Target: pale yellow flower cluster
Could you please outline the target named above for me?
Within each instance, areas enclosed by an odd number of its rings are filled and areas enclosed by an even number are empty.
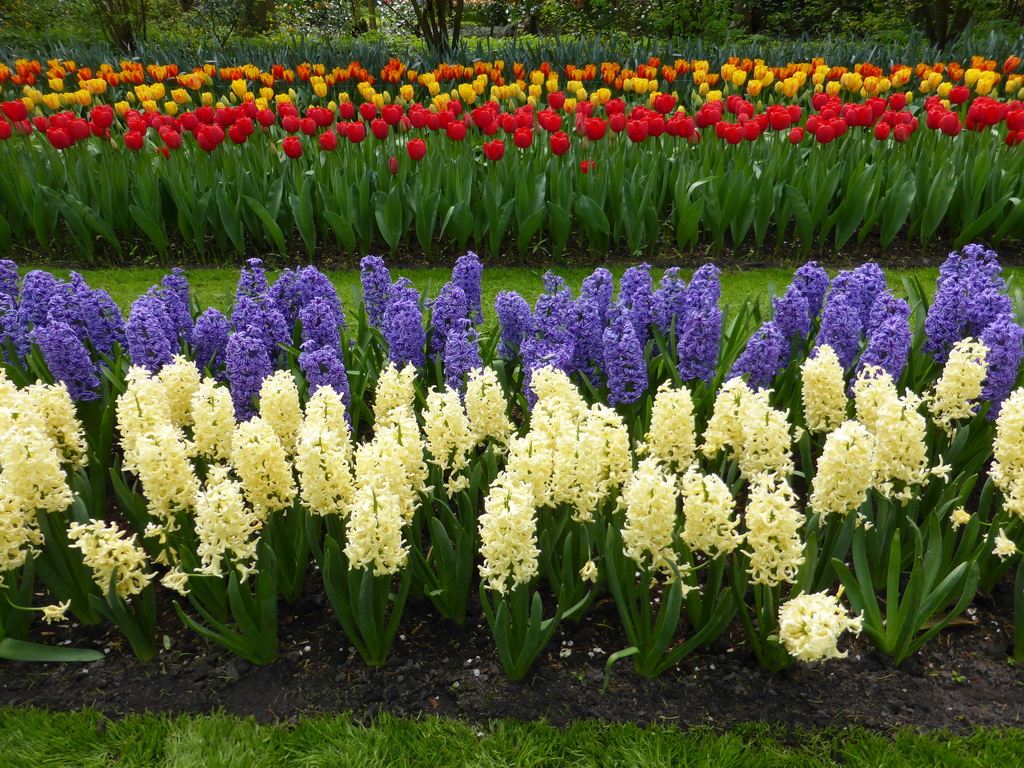
[[[802,399],[806,424],[809,432],[830,432],[846,420],[848,400],[845,391],[845,383],[843,371],[836,354],[828,344],[818,348],[815,356],[807,358],[801,366],[802,392]]]
[[[198,541],[196,554],[201,558],[201,573],[220,577],[224,575],[222,565],[227,560],[234,565],[242,579],[255,572],[256,553],[259,540],[258,534],[264,523],[245,502],[241,484],[230,477],[230,469],[225,466],[216,465],[210,467],[206,480],[205,490],[199,494],[196,502],[194,523]]]
[[[301,499],[313,514],[346,516],[353,494],[351,433],[345,414],[345,408],[340,396],[329,386],[318,388],[306,406],[304,419],[299,432],[295,460],[296,468],[299,474]]]
[[[861,633],[863,617],[851,617],[839,602],[839,595],[831,596],[824,592],[797,595],[779,608],[779,639],[791,656],[800,661],[816,661],[847,657],[847,652],[838,651],[838,642],[842,633],[848,630],[856,634]]]
[[[162,385],[168,408],[171,423],[176,427],[192,426],[193,399],[199,389],[201,382],[201,374],[195,363],[178,354],[173,359],[172,364],[164,366],[156,377]]]
[[[517,476],[506,471],[501,473],[490,487],[479,522],[481,545],[480,552],[483,559],[479,571],[487,587],[503,595],[510,588],[529,583],[538,573],[540,552],[537,546],[535,502],[530,485]]]
[[[987,373],[986,357],[988,350],[986,346],[977,340],[968,338],[956,343],[951,352],[933,392],[928,399],[928,407],[936,424],[951,436],[955,430],[955,422],[960,419],[968,419],[972,417],[978,400],[981,396]]]
[[[674,477],[668,474],[656,457],[648,457],[640,462],[637,469],[624,487],[620,502],[625,510],[625,522],[621,532],[624,546],[623,553],[642,567],[646,566],[672,577],[671,565],[677,565],[678,555],[673,546],[677,513],[678,491]]]
[[[763,474],[755,477],[750,486],[745,518],[747,530],[746,542],[750,549],[747,553],[750,560],[749,574],[753,583],[775,586],[783,581],[791,583],[795,582],[800,565],[804,562],[804,543],[798,530],[804,524],[804,517],[796,508],[796,495],[788,484],[779,476]]]
[[[678,472],[684,471],[694,461],[696,442],[692,395],[686,387],[673,387],[670,382],[664,382],[658,389],[652,406],[650,430],[645,437],[646,442],[645,449],[648,454],[655,457]]]
[[[717,395],[712,416],[704,435],[704,444],[700,451],[710,458],[725,448],[730,449],[729,457],[737,460],[742,476],[749,481],[761,474],[789,475],[793,473],[792,443],[788,413],[771,408],[768,402],[769,390],[751,390],[742,378],[736,377],[727,382]]]
[[[469,372],[465,400],[465,407],[475,442],[480,445],[489,438],[494,440],[498,448],[502,449],[506,448],[515,430],[514,426],[506,413],[508,399],[498,380],[497,373],[488,367],[474,369]]]
[[[691,550],[704,552],[711,556],[731,552],[742,543],[743,535],[738,529],[740,521],[735,512],[736,503],[724,481],[718,475],[704,475],[692,467],[681,478],[680,487],[683,504],[682,508],[684,520],[681,538]]]
[[[426,400],[426,408],[423,413],[424,423],[423,431],[427,439],[426,447],[431,457],[430,462],[449,475],[444,486],[449,497],[469,486],[469,478],[460,473],[469,466],[470,455],[477,443],[469,418],[462,405],[460,393],[446,385],[444,393],[431,389]]]
[[[875,473],[874,488],[887,498],[905,502],[914,497],[914,488],[927,482],[931,475],[928,464],[928,447],[926,441],[926,419],[917,411],[923,400],[910,391],[900,398],[890,375],[879,368],[867,365],[854,384],[854,394],[857,418],[875,438]]]
[[[128,536],[113,522],[94,521],[87,524],[71,523],[67,533],[72,547],[81,550],[85,565],[92,570],[94,581],[105,595],[108,591],[113,577],[115,594],[122,599],[141,593],[152,580],[154,574],[145,572],[148,561],[145,551],[136,544],[136,534]]]
[[[1004,495],[1004,508],[1024,519],[1024,388],[1016,390],[1004,401],[996,422],[996,433],[993,445],[994,460],[991,466],[990,475],[996,485]]]
[[[270,424],[258,416],[249,421],[240,423],[235,428],[232,445],[232,466],[241,481],[245,496],[260,520],[265,523],[271,513],[282,510],[291,505],[295,497],[296,489],[292,468],[280,439]]]
[[[232,454],[232,444],[236,423],[231,395],[226,387],[218,386],[215,380],[204,377],[193,396],[191,410],[193,421],[193,443],[191,453],[210,462],[219,463],[229,462]]]
[[[298,389],[293,375],[290,370],[279,370],[264,379],[261,386],[259,401],[260,418],[270,425],[288,456],[294,456],[299,430],[302,424],[303,415],[299,400]]]
[[[120,442],[124,456],[124,467],[129,468],[136,463],[135,449],[136,441],[156,424],[173,424],[169,402],[166,396],[164,384],[143,367],[133,366],[128,371],[125,378],[126,390],[117,398],[116,411],[117,428],[120,434]]]
[[[809,505],[811,509],[823,516],[834,514],[843,516],[858,509],[865,500],[875,478],[874,454],[875,440],[865,426],[855,421],[846,421],[827,436],[822,455],[817,464]]]
[[[356,489],[346,527],[347,540],[345,553],[351,567],[364,569],[372,566],[375,576],[394,574],[406,565],[409,549],[402,536],[404,524],[402,501],[387,484],[376,486],[367,484]]]
[[[389,421],[389,416],[396,408],[407,407],[411,409],[415,399],[415,386],[416,370],[414,366],[409,364],[400,372],[393,363],[380,373],[375,391],[374,410],[375,423],[380,427]]]
[[[1016,554],[1018,550],[1015,543],[1007,537],[1003,528],[1000,528],[997,535],[994,540],[994,545],[993,554],[1004,560]]]
[[[17,399],[10,401],[9,407],[15,407],[22,411],[20,419],[30,419],[54,442],[63,463],[72,467],[87,466],[87,445],[83,427],[77,416],[75,405],[68,392],[65,383],[47,384],[37,383],[28,386],[21,390]]]
[[[149,513],[161,522],[148,532],[147,536],[159,535],[178,529],[177,513],[187,511],[194,506],[199,490],[199,483],[189,459],[190,446],[186,441],[181,429],[168,423],[155,423],[144,433],[136,438],[132,463],[125,462],[124,469],[136,473],[141,482]]]

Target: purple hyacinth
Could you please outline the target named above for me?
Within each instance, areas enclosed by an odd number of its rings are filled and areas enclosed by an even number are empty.
[[[113,356],[115,345],[125,346],[125,321],[120,309],[105,289],[89,289],[82,280],[78,299],[82,318],[93,347],[103,355]],[[74,274],[71,283],[76,284]]]
[[[174,268],[170,274],[163,277],[160,286],[176,295],[182,304],[187,308],[190,306],[190,301],[191,295],[189,282],[182,269],[178,268]]]
[[[706,264],[696,270],[691,280],[686,297],[686,306],[688,314],[695,311],[705,311],[711,308],[717,308],[719,303],[721,290],[720,279],[720,270],[712,264]]]
[[[431,351],[435,353],[443,351],[448,337],[460,323],[462,319],[467,319],[469,314],[469,306],[466,294],[461,287],[453,282],[448,282],[442,288],[439,295],[433,302],[431,309],[431,336],[430,341]]]
[[[534,317],[534,325],[538,333],[553,339],[562,337],[569,322],[573,300],[572,293],[563,278],[549,271],[543,277],[545,291],[538,298],[535,306]]]
[[[482,362],[479,350],[478,335],[468,319],[462,318],[448,334],[443,352],[443,362],[445,378],[447,386],[458,391],[464,390],[468,373],[473,370],[482,367]]]
[[[829,289],[830,281],[827,272],[815,261],[811,261],[798,268],[794,274],[791,287],[799,290],[808,302],[808,312],[812,319],[816,318],[822,309],[825,296]]]
[[[100,380],[95,366],[78,333],[68,324],[58,321],[35,329],[33,335],[49,370],[54,379],[65,384],[72,399],[87,401],[100,399]]]
[[[971,294],[968,301],[967,309],[968,321],[967,334],[976,337],[986,328],[999,318],[1007,314],[1013,314],[1014,310],[1013,301],[1009,295],[1001,292],[1002,289],[992,284],[982,286]]]
[[[390,296],[391,286],[391,276],[382,258],[377,256],[366,256],[361,259],[361,281],[363,292],[363,302],[367,317],[367,322],[371,327],[380,328],[382,324]]]
[[[717,369],[723,312],[715,305],[708,305],[702,309],[688,311],[685,322],[677,331],[678,337],[677,348],[679,376],[684,381],[699,380],[709,384],[714,377]]]
[[[833,291],[829,295],[822,313],[821,326],[815,341],[815,349],[827,344],[834,350],[842,367],[848,370],[853,364],[859,351],[862,327],[859,303],[857,299],[844,292],[837,293]]]
[[[423,325],[422,311],[418,303],[408,298],[403,298],[389,303],[383,319],[381,331],[388,345],[389,359],[400,368],[409,363],[417,367],[424,366],[425,359],[426,332]]]
[[[483,266],[476,253],[469,251],[457,260],[453,270],[451,282],[460,287],[465,295],[469,313],[469,317],[473,323],[478,324],[482,322],[482,280]]]
[[[16,263],[10,260],[0,259],[0,296],[5,296],[9,298],[12,306],[17,306],[19,298],[19,280],[18,269]]]
[[[662,333],[667,337],[670,333],[674,323],[679,324],[685,316],[686,310],[686,283],[679,275],[679,267],[671,267],[665,271],[655,294],[654,309],[656,323]]]
[[[207,369],[219,380],[223,380],[223,371],[224,355],[230,336],[230,325],[228,319],[219,311],[211,307],[207,309],[197,318],[192,336],[193,350],[193,355],[196,366],[201,370]]]
[[[172,274],[164,277],[159,288],[155,286],[149,290],[157,295],[164,304],[168,316],[172,325],[172,329],[168,334],[174,341],[179,342],[191,343],[191,336],[194,325],[190,309],[190,289],[188,281],[181,269],[174,269]]]
[[[783,296],[773,298],[773,323],[782,336],[788,343],[795,339],[804,339],[810,332],[812,320],[809,309],[809,303],[800,290],[791,285]]]
[[[328,347],[340,353],[341,348],[340,325],[334,310],[328,300],[318,297],[313,299],[300,311],[300,317],[302,328],[303,349],[306,344],[310,344],[310,348]]]
[[[987,376],[981,397],[991,402],[987,418],[992,421],[998,416],[1003,402],[1009,395],[1016,383],[1024,353],[1024,330],[1013,319],[1012,315],[1007,314],[998,318],[981,333],[980,340],[989,350],[986,356]]]
[[[498,348],[498,355],[505,359],[510,359],[520,351],[525,340],[533,336],[535,332],[534,320],[529,303],[517,292],[504,291],[499,293],[495,300],[495,309],[501,331],[501,338]]]
[[[388,297],[388,303],[395,301],[411,301],[420,305],[420,295],[410,280],[405,277],[401,277],[390,286]]]
[[[579,297],[584,298],[593,303],[597,310],[600,324],[602,331],[607,324],[611,310],[614,288],[614,279],[610,271],[604,268],[598,268],[583,280]]]
[[[653,289],[653,284],[649,265],[643,264],[626,270],[620,282],[620,291],[616,306],[619,310],[628,311],[629,322],[633,325],[634,333],[641,347],[645,346],[650,336],[650,326],[654,323],[656,302]]]
[[[911,315],[911,307],[906,300],[894,297],[890,291],[885,291],[877,297],[870,310],[867,322],[866,335],[870,341],[878,329],[888,320],[893,317],[898,317],[908,321]]]
[[[262,260],[258,258],[252,258],[247,260],[245,265],[241,270],[235,296],[236,301],[243,296],[254,298],[266,296],[269,291],[268,281]]]
[[[311,264],[298,270],[298,282],[301,292],[302,306],[308,305],[310,301],[316,298],[326,301],[334,312],[342,328],[346,328],[343,306],[335,286],[328,276]]]
[[[20,320],[23,328],[28,329],[30,325],[35,326],[45,325],[50,302],[53,294],[61,290],[62,283],[48,273],[40,270],[33,270],[26,275],[22,284],[21,299],[19,306]]]
[[[605,327],[601,320],[599,307],[595,301],[588,296],[582,294],[573,304],[570,321],[567,329],[568,335],[573,341],[573,350],[572,371],[583,374],[592,382],[596,382],[599,373],[603,370],[604,354],[603,336]]]
[[[851,271],[845,271],[839,274],[832,282],[832,289],[829,295],[843,293],[849,296],[853,303],[857,306],[862,329],[866,324],[871,307],[878,295],[886,289],[886,281],[884,273],[878,265],[873,263],[866,263]]]
[[[237,332],[231,335],[226,348],[226,371],[237,420],[246,421],[257,413],[253,401],[259,395],[263,381],[272,372],[273,367],[263,339],[244,332]]]
[[[790,345],[774,323],[770,321],[763,324],[750,338],[745,348],[730,370],[728,378],[749,374],[749,386],[754,387],[768,387],[779,372],[785,367]]]
[[[556,341],[547,338],[541,339],[532,338],[525,341],[522,347],[523,368],[524,372],[523,389],[526,395],[528,405],[531,410],[536,403],[537,397],[531,385],[533,372],[544,367],[550,367],[568,374],[571,370],[574,348],[572,341],[567,339]]]
[[[268,355],[271,359],[277,359],[280,344],[288,344],[291,340],[291,334],[283,316],[269,296],[265,296],[257,300],[244,294],[236,300],[232,316],[232,323],[236,332],[244,331],[247,335],[263,339]]]
[[[949,282],[937,289],[933,303],[928,311],[925,321],[925,340],[921,351],[932,355],[936,361],[942,361],[955,343],[965,337],[968,321],[968,296],[953,283]]]
[[[298,359],[299,366],[307,381],[308,390],[311,395],[320,387],[329,386],[340,395],[345,406],[349,409],[351,401],[350,387],[345,364],[341,355],[340,350],[329,347],[308,347],[304,344],[303,349]],[[350,416],[347,411],[345,416]]]
[[[290,329],[294,328],[295,324],[298,320],[299,314],[305,303],[299,273],[290,269],[284,269],[267,291],[285,320],[286,326]]]
[[[132,304],[125,330],[128,355],[134,365],[141,366],[154,373],[164,366],[172,362],[175,348],[166,333],[171,324],[162,301],[152,294],[144,294]]]
[[[858,373],[869,365],[879,367],[888,373],[894,381],[898,381],[907,363],[912,341],[912,333],[908,314],[892,313],[885,317],[881,323],[868,338],[867,346],[860,359],[858,366]]]
[[[8,353],[8,344],[13,345],[17,357],[23,360],[26,354],[28,344],[18,320],[17,309],[9,296],[5,294],[0,294],[0,355],[5,360],[12,362]]]
[[[633,403],[642,397],[648,386],[647,366],[642,346],[635,333],[630,317],[625,313],[618,313],[603,333],[604,365],[609,389],[608,404],[614,406],[620,403]]]

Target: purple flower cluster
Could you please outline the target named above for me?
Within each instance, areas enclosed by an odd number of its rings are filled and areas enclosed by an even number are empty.
[[[603,335],[604,329],[599,306],[591,297],[582,295],[574,301],[567,330],[568,338],[572,340],[573,351],[572,370],[581,373],[594,384],[603,368],[604,348]]]
[[[981,398],[989,400],[991,404],[987,418],[992,421],[998,416],[1003,402],[1009,395],[1016,383],[1022,359],[1024,355],[1024,329],[1014,321],[1012,315],[1004,314],[993,322],[981,333],[980,340],[988,349],[986,357],[987,375]]]
[[[498,349],[498,353],[502,358],[510,359],[521,351],[524,341],[534,335],[536,329],[532,312],[529,304],[519,293],[506,291],[498,294],[495,300],[495,310],[501,330],[501,338]]]
[[[859,350],[863,325],[860,314],[860,298],[845,291],[836,292],[834,283],[833,290],[829,295],[822,312],[821,325],[815,341],[815,349],[825,345],[830,346],[836,354],[842,367],[847,370],[854,364]]]
[[[773,298],[773,323],[782,336],[788,343],[795,339],[803,339],[810,333],[812,320],[810,313],[808,300],[802,293],[800,289],[791,284],[783,296]]]
[[[548,270],[543,277],[545,291],[538,297],[534,311],[534,324],[537,334],[553,339],[560,339],[564,337],[570,319],[573,302],[573,296],[564,279]]]
[[[400,368],[409,363],[417,367],[424,366],[425,359],[426,332],[423,325],[423,318],[418,299],[418,294],[411,286],[407,288],[403,286],[399,291],[392,290],[393,295],[387,306],[381,327],[381,332],[388,346],[390,361]]]
[[[483,266],[476,253],[470,251],[458,258],[452,272],[452,283],[461,288],[465,296],[468,309],[468,316],[474,324],[482,323],[482,280]]]
[[[278,358],[279,344],[288,344],[291,340],[291,335],[284,317],[268,294],[257,298],[244,294],[237,297],[232,315],[232,323],[236,332],[244,332],[250,337],[260,339],[263,343],[269,358],[274,359]]]
[[[85,401],[99,399],[100,380],[96,368],[85,346],[74,329],[66,323],[57,321],[37,328],[33,331],[34,341],[38,345],[48,368],[55,380],[64,383],[72,399]]]
[[[442,288],[438,296],[433,302],[431,309],[431,329],[430,344],[432,353],[443,352],[449,335],[469,316],[469,305],[467,296],[461,286],[453,282],[448,282]]]
[[[656,303],[653,287],[653,281],[648,263],[626,269],[621,279],[619,296],[615,306],[618,311],[627,313],[639,345],[644,348],[650,336],[650,327],[655,320]]]
[[[448,333],[443,353],[443,365],[447,387],[464,392],[468,372],[483,366],[479,350],[478,335],[468,319],[462,318]]]
[[[721,271],[712,264],[705,264],[696,270],[691,280],[686,296],[686,306],[688,314],[695,311],[705,311],[709,308],[718,306],[721,293],[720,277]]]
[[[723,312],[715,305],[706,305],[705,307],[692,309],[687,312],[686,321],[678,332],[677,348],[678,366],[679,377],[684,381],[700,380],[708,384],[714,379],[717,367]]]
[[[749,375],[748,381],[751,387],[769,387],[777,373],[785,367],[790,345],[772,320],[763,324],[749,339],[747,345],[730,370],[727,378],[745,375]]]
[[[326,347],[341,353],[340,323],[334,309],[328,300],[320,297],[313,297],[301,310],[299,316],[302,328],[303,347],[312,349]]]
[[[391,288],[391,274],[380,256],[366,256],[361,259],[361,281],[363,293],[363,302],[367,317],[367,322],[371,327],[380,328],[382,324],[389,299]]]
[[[811,261],[798,268],[795,273],[790,287],[800,291],[808,303],[808,313],[812,319],[818,316],[823,306],[824,300],[830,286],[830,282],[827,272],[815,261]]]
[[[665,270],[660,282],[659,287],[654,296],[654,320],[659,329],[666,337],[671,333],[674,323],[679,323],[686,313],[686,283],[679,275],[679,267],[672,267]]]
[[[132,305],[125,329],[128,356],[134,365],[142,366],[152,372],[157,372],[165,365],[170,364],[176,351],[165,331],[171,326],[164,304],[159,297],[150,292],[135,301]]]
[[[609,391],[608,404],[612,406],[622,403],[632,403],[641,398],[646,391],[648,384],[647,368],[643,349],[636,335],[629,315],[625,312],[618,312],[603,333],[604,361]]]
[[[30,326],[40,326],[46,324],[51,299],[55,293],[60,291],[61,282],[48,273],[40,270],[33,270],[26,274],[22,284],[21,299],[19,306],[19,322],[25,331],[29,330]]]
[[[298,359],[299,366],[307,381],[309,394],[314,394],[319,387],[328,386],[341,396],[347,410],[351,405],[350,387],[346,367],[339,350],[324,346],[316,347],[304,345],[303,349]],[[346,410],[346,415],[351,419],[350,414]]]
[[[523,387],[529,408],[533,407],[537,401],[537,397],[531,386],[533,371],[546,367],[562,371],[568,374],[571,370],[573,351],[573,345],[564,341],[552,341],[548,339],[531,338],[525,341],[522,347],[523,368],[524,372]]]
[[[171,275],[165,276],[161,282],[162,289],[157,292],[163,302],[169,319],[172,325],[170,336],[177,342],[191,343],[191,337],[194,325],[190,310],[190,284],[181,269],[174,269]]]
[[[254,298],[266,296],[269,290],[268,281],[262,260],[258,258],[252,258],[247,260],[245,265],[241,270],[235,297],[236,301],[243,296]]]
[[[264,379],[273,372],[273,368],[264,339],[242,331],[232,334],[226,347],[226,370],[236,417],[241,421],[246,421],[256,415],[254,399],[258,397]]]
[[[18,320],[17,306],[7,294],[0,294],[0,355],[6,361],[11,362],[8,351],[8,344],[13,346],[16,357],[23,359],[27,351],[27,343]]]
[[[201,371],[207,369],[219,380],[223,380],[224,353],[228,343],[231,329],[228,319],[219,311],[211,307],[205,310],[196,320],[192,335],[193,345],[193,355],[196,365]]]
[[[861,356],[857,369],[858,373],[868,365],[880,367],[890,375],[894,381],[898,381],[907,363],[912,341],[912,331],[910,325],[911,307],[905,300],[894,297],[890,292],[886,291],[878,295],[872,306],[867,323],[867,345]]]
[[[10,305],[16,307],[19,300],[19,280],[18,269],[16,263],[10,260],[0,259],[0,297],[5,296],[9,299]]]
[[[861,329],[865,326],[872,306],[875,300],[886,288],[886,281],[884,273],[876,263],[866,263],[854,270],[841,272],[832,282],[829,298],[836,294],[846,294],[857,309]]]
[[[600,329],[607,325],[611,308],[614,290],[614,279],[610,271],[604,268],[598,268],[583,280],[579,298],[584,298],[595,306],[598,314]]]

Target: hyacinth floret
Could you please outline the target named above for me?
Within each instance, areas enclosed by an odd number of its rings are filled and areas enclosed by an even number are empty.
[[[250,337],[259,339],[263,344],[269,359],[276,360],[280,350],[279,345],[291,343],[291,333],[283,316],[269,296],[254,298],[244,295],[237,298],[232,313],[232,323],[236,332],[243,332]]]
[[[157,297],[151,294],[144,294],[132,304],[125,330],[128,355],[134,365],[142,366],[153,372],[172,362],[176,350],[174,342],[167,334],[167,330],[172,327],[163,302]]]
[[[675,471],[682,472],[694,461],[696,442],[693,400],[689,390],[684,387],[673,387],[670,382],[664,382],[659,387],[652,406],[650,428],[645,437],[645,448],[648,454],[656,458]]]
[[[747,528],[746,539],[750,568],[746,571],[751,575],[751,583],[775,586],[783,582],[795,583],[799,572],[799,568],[804,562],[804,543],[799,531],[804,522],[804,517],[796,507],[796,495],[785,481],[778,476],[765,473],[756,476],[751,483],[744,519]]]
[[[462,318],[449,332],[443,352],[443,367],[447,386],[454,390],[461,392],[465,391],[466,378],[469,372],[482,366],[482,362],[479,349],[478,335],[468,319]]]
[[[813,484],[814,488],[809,501],[810,508],[824,517],[830,514],[844,516],[858,509],[866,499],[875,477],[874,454],[875,440],[865,426],[855,421],[847,421],[827,436],[821,458],[818,462]]]
[[[389,302],[386,314],[381,325],[381,332],[388,346],[389,360],[400,367],[410,364],[416,367],[424,366],[425,358],[426,332],[423,325],[422,311],[417,301],[401,298]]]
[[[773,298],[773,322],[781,335],[788,343],[795,339],[804,339],[811,331],[811,318],[808,301],[799,290],[791,285],[783,296]]]
[[[200,572],[217,577],[224,575],[224,565],[234,566],[242,580],[256,572],[256,562],[259,539],[258,534],[264,523],[245,502],[241,483],[231,478],[229,466],[215,465],[208,470],[205,490],[199,493],[195,504],[194,524],[198,541],[196,553],[201,559]]]
[[[537,333],[545,337],[559,338],[564,335],[569,319],[573,302],[573,296],[564,279],[549,270],[544,274],[543,281],[545,290],[537,299],[533,316],[533,322]]]
[[[17,264],[10,260],[4,259],[0,259],[0,296],[4,296],[9,299],[12,305],[17,306],[19,299],[20,292],[19,285],[19,276]]]
[[[987,376],[981,398],[990,402],[987,418],[991,421],[998,417],[1003,402],[1009,395],[1016,381],[1024,353],[1024,328],[1017,324],[1010,315],[1003,315],[986,327],[979,340],[989,350],[986,356]]]
[[[625,510],[625,522],[621,532],[624,554],[640,566],[672,577],[672,566],[677,565],[678,555],[673,547],[677,514],[678,490],[674,476],[668,474],[656,458],[650,457],[642,460],[623,489],[621,503]]]
[[[468,318],[468,304],[466,295],[460,286],[450,282],[445,284],[431,306],[431,331],[430,338],[431,350],[435,353],[443,351],[449,335],[453,332],[460,322]]]
[[[26,274],[22,284],[21,297],[18,305],[22,324],[27,330],[29,326],[45,325],[51,297],[59,290],[62,283],[49,273],[41,270],[32,270]]]
[[[678,357],[678,372],[683,381],[699,380],[709,384],[714,377],[717,369],[723,313],[716,305],[710,305],[703,309],[689,310],[683,328],[678,331],[677,353]],[[691,292],[694,285],[691,281]]]
[[[682,513],[684,522],[680,537],[692,551],[702,551],[712,557],[733,552],[743,542],[743,534],[739,531],[740,519],[735,513],[736,503],[725,482],[716,474],[705,475],[690,467],[680,479],[680,491],[683,501]]]
[[[269,286],[262,259],[256,258],[249,258],[240,272],[239,280],[236,288],[235,301],[244,296],[255,299],[267,297],[269,293]]]
[[[287,327],[292,328],[299,317],[299,313],[305,304],[299,280],[299,273],[287,267],[281,272],[276,280],[270,286],[268,292],[270,297],[285,319]]]
[[[329,301],[315,296],[299,311],[299,317],[301,321],[303,345],[310,344],[310,348],[329,348],[339,353],[341,349],[340,323],[336,314]]]
[[[593,303],[597,310],[599,319],[599,324],[602,329],[608,322],[611,309],[614,290],[614,279],[610,271],[604,268],[597,268],[583,280],[580,296]]]
[[[390,297],[391,285],[391,275],[383,259],[378,256],[366,256],[361,259],[361,271],[360,275],[363,294],[363,302],[367,317],[367,322],[371,327],[380,328],[384,319]]]
[[[311,348],[307,349],[305,345],[298,358],[299,367],[307,381],[309,391],[313,392],[322,387],[329,387],[342,397],[347,408],[351,402],[350,386],[344,360],[339,351],[328,347]]]
[[[517,476],[506,471],[500,473],[491,485],[484,504],[484,513],[479,517],[480,551],[483,561],[478,570],[486,587],[502,594],[521,585],[528,584],[538,574],[540,550],[537,546],[537,524],[534,495],[529,485]]]
[[[460,287],[465,295],[468,311],[468,317],[475,325],[483,322],[482,309],[482,282],[483,266],[476,253],[469,251],[457,259],[452,274],[452,283]]]
[[[175,337],[191,344],[191,335],[193,327],[193,321],[190,311],[190,284],[182,269],[174,268],[171,274],[165,276],[161,282],[162,290],[158,292],[162,299],[169,317],[174,327]]]
[[[223,380],[224,376],[223,368],[225,360],[225,354],[231,332],[230,324],[226,316],[212,307],[205,310],[196,320],[192,337],[194,361],[200,370],[208,370],[216,379]]]
[[[96,367],[79,337],[70,326],[62,322],[57,322],[35,329],[34,336],[49,370],[56,380],[64,383],[73,399],[86,401],[99,399],[100,380],[97,374]]]
[[[815,261],[811,261],[798,268],[795,272],[791,286],[800,291],[807,301],[808,305],[808,311],[812,319],[817,317],[821,311],[825,298],[830,286],[830,280],[826,271]]]
[[[838,427],[845,421],[848,402],[843,370],[834,351],[826,344],[816,348],[801,366],[802,400],[806,425],[810,432],[830,432]]]
[[[989,473],[993,481],[1004,496],[1004,508],[1024,520],[1024,388],[1015,389],[1004,401],[996,422],[995,438],[993,442],[993,462]]]
[[[123,600],[140,593],[152,582],[153,574],[146,571],[148,559],[144,550],[136,544],[137,534],[126,535],[115,522],[106,523],[98,520],[87,524],[72,522],[67,531],[67,537],[71,542],[70,547],[81,550],[84,564],[92,570],[94,582],[105,595],[110,588],[112,578],[115,594]]]
[[[687,316],[696,311],[703,311],[708,308],[718,308],[721,293],[720,275],[722,271],[712,264],[705,264],[698,268],[692,276],[686,297]]]
[[[829,297],[844,293],[857,308],[860,328],[866,325],[871,308],[876,299],[886,288],[886,281],[884,273],[876,263],[866,263],[851,271],[843,271],[833,280]]]
[[[603,369],[604,348],[603,337],[605,327],[601,320],[599,307],[594,300],[586,296],[582,295],[574,301],[569,323],[567,328],[568,336],[573,339],[573,354],[572,371],[581,373],[592,382],[596,382],[599,374]]]
[[[843,632],[848,631],[858,635],[862,629],[863,617],[851,617],[839,602],[840,593],[833,597],[826,592],[800,594],[781,605],[779,611],[779,640],[794,659],[807,662],[820,661],[837,658],[845,658],[849,653],[838,651],[838,641]]]
[[[970,419],[976,409],[976,401],[981,397],[987,372],[987,358],[988,350],[980,341],[969,338],[955,343],[950,353],[941,375],[928,401],[928,407],[933,416],[935,423],[949,435],[955,431],[955,422],[961,419]]]
[[[857,300],[845,292],[835,293],[835,283],[829,296],[822,312],[821,326],[815,341],[815,349],[826,345],[830,346],[836,354],[842,368],[847,371],[853,366],[859,350],[863,325]]]
[[[229,383],[237,419],[244,422],[257,413],[252,400],[258,395],[263,381],[273,369],[264,340],[244,332],[235,332],[229,339],[225,353],[227,379]]]
[[[341,300],[333,283],[328,276],[312,265],[308,265],[297,270],[296,274],[297,286],[300,292],[300,302],[299,309],[307,305],[314,299],[325,301],[329,304],[342,328],[346,328],[345,314]]]
[[[655,295],[655,321],[662,334],[667,337],[675,324],[681,323],[686,314],[686,284],[680,275],[680,269],[676,267],[671,267],[665,270]]]
[[[612,406],[622,403],[632,403],[641,398],[646,391],[648,384],[647,367],[642,346],[636,335],[631,319],[625,312],[619,312],[603,334],[604,364],[609,389],[608,404]]]
[[[737,359],[730,370],[728,379],[749,374],[749,382],[752,387],[765,387],[771,384],[776,375],[785,367],[789,352],[790,345],[773,321],[767,321],[751,336],[743,352]]]
[[[531,338],[535,332],[535,327],[531,308],[528,302],[517,292],[504,291],[497,295],[495,301],[495,310],[501,330],[501,339],[498,349],[498,354],[506,359],[510,359],[515,355],[519,353],[525,340]]]
[[[868,343],[858,363],[858,374],[866,367],[877,367],[887,372],[894,380],[898,380],[907,364],[912,343],[912,332],[909,321],[909,316],[905,317],[899,314],[892,314],[883,321],[868,338]]]

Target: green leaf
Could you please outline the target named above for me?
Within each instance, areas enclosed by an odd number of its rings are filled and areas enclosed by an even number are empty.
[[[104,658],[104,654],[96,650],[47,646],[41,644],[8,638],[4,638],[0,643],[0,658],[16,661],[45,662],[83,662],[96,661]]]

